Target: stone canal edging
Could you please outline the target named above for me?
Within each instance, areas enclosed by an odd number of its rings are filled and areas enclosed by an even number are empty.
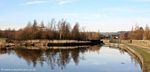
[[[143,56],[139,53],[133,49],[128,46],[124,44],[120,44],[120,48],[125,49],[127,52],[136,56],[140,62],[142,70],[142,72],[148,72],[150,71],[147,71],[145,65]]]

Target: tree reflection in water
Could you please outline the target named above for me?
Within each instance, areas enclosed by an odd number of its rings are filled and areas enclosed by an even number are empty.
[[[16,49],[12,50],[2,49],[0,50],[0,54],[4,54],[6,53],[10,54],[13,53],[15,54],[20,58],[24,59],[28,64],[29,65],[31,65],[32,63],[33,67],[37,67],[36,66],[38,62],[42,67],[44,62],[48,64],[51,68],[52,69],[56,68],[54,67],[58,67],[62,69],[64,69],[65,68],[67,64],[69,64],[72,59],[76,65],[78,65],[80,61],[80,60],[84,59],[80,56],[80,53],[84,54],[86,52],[97,52],[95,51],[99,52],[100,48],[100,46],[90,46],[88,47],[79,47],[71,49],[72,48],[64,49],[57,49],[41,50],[37,50],[21,49]]]
[[[39,62],[40,62],[42,66],[44,60],[43,53],[43,51],[41,50],[34,50],[20,49],[15,49],[15,51],[16,55],[20,58],[22,58],[27,61],[28,65],[29,64],[33,63],[34,68],[35,67],[38,61]]]

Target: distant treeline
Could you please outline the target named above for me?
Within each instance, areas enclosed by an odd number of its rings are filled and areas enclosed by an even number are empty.
[[[52,19],[50,23],[49,23],[45,26],[44,22],[39,23],[35,20],[31,23],[30,21],[27,25],[27,26],[21,29],[17,30],[8,29],[6,30],[0,30],[0,38],[6,38],[10,40],[33,40],[42,39],[57,40],[83,40],[96,39],[100,39],[100,33],[98,32],[86,32],[82,30],[80,30],[79,23],[76,23],[71,29],[71,27],[70,23],[69,23],[64,20],[62,20],[58,21],[58,22],[53,19]]]
[[[150,29],[148,25],[146,25],[145,28],[137,26],[133,27],[131,31],[120,34],[120,39],[126,40],[130,39],[131,40],[150,40]]]

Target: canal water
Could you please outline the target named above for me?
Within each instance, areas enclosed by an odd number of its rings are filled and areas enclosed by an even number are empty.
[[[85,47],[70,49],[58,49],[40,50],[33,50],[21,49],[11,50],[1,49],[0,52],[0,72],[142,72],[141,69],[140,65],[134,56],[129,55],[127,52],[118,48],[109,47],[101,46],[103,47],[97,46],[93,46],[89,47]]]

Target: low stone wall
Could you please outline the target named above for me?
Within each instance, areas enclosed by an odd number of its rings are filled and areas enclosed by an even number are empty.
[[[145,47],[149,47],[150,49],[150,40],[133,40],[132,43],[138,45],[144,46]]]
[[[145,47],[150,48],[150,40],[131,40],[133,41],[129,40],[121,40],[121,43],[131,43],[135,45],[139,45]]]
[[[48,46],[48,44],[52,44],[50,45],[57,44],[66,44],[79,43],[83,44],[84,43],[90,43],[90,41],[85,41],[71,40],[25,40],[27,41],[22,41],[19,43],[18,42],[14,45],[19,44],[20,44],[20,46],[34,46],[38,47],[43,46]]]
[[[4,43],[2,42],[4,44],[0,44],[0,48],[7,48],[5,47],[9,48],[8,47],[10,48],[23,47],[21,46],[30,47],[32,46],[33,47],[37,47],[41,48],[53,46],[77,46],[90,45],[94,45],[103,44],[103,41],[99,40],[90,40],[86,41],[74,40],[28,40],[20,41],[15,40],[11,41],[11,43],[9,42]]]
[[[45,43],[43,42],[50,43],[85,43],[90,41],[84,41],[72,40],[25,40],[27,41],[23,41],[21,42],[32,43]]]
[[[104,39],[102,40],[105,44],[109,44],[110,43],[108,39]]]
[[[5,46],[6,40],[5,39],[1,39],[0,37],[0,48],[6,47]]]

